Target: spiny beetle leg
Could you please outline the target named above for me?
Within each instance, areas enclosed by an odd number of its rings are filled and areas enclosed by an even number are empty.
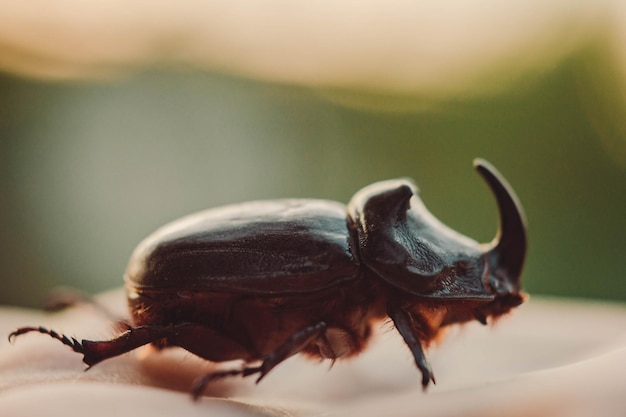
[[[219,371],[206,374],[196,379],[193,384],[191,393],[195,401],[201,396],[209,382],[225,377],[241,375],[243,377],[259,374],[256,383],[259,383],[263,377],[269,373],[273,368],[286,359],[302,350],[304,347],[317,338],[324,337],[327,327],[326,322],[320,322],[314,325],[308,326],[294,333],[282,344],[275,350],[266,356],[262,361],[261,365],[252,367],[246,365],[242,368],[238,369]]]
[[[9,335],[10,342],[16,337],[23,334],[31,332],[37,332],[48,335],[53,338],[58,340],[65,345],[70,347],[73,351],[83,354],[83,361],[90,367],[106,359],[111,358],[126,353],[139,347],[169,336],[173,335],[191,325],[188,322],[176,325],[158,326],[141,326],[134,328],[130,328],[119,336],[113,339],[104,341],[93,341],[84,339],[80,342],[75,338],[60,334],[55,331],[42,327],[23,327],[16,330]]]
[[[191,394],[194,401],[199,399],[199,398],[205,390],[207,385],[211,382],[225,377],[241,375],[243,377],[255,374],[261,372],[261,366],[252,367],[244,366],[243,368],[239,369],[228,370],[212,372],[199,377],[194,380],[191,390]]]
[[[259,383],[266,374],[277,365],[286,359],[302,350],[307,345],[312,341],[320,337],[323,337],[327,328],[326,322],[321,322],[304,328],[291,335],[287,340],[274,351],[265,357],[261,366],[260,375],[255,383]]]
[[[415,362],[422,375],[422,386],[425,391],[431,380],[436,385],[436,381],[430,365],[426,359],[420,342],[413,330],[410,318],[407,312],[396,306],[390,305],[388,308],[388,314],[394,323],[395,326],[412,352]]]

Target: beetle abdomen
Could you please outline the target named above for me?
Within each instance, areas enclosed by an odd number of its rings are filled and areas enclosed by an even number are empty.
[[[351,249],[350,238],[346,222],[346,208],[341,204],[323,200],[298,200],[297,199],[253,202],[229,206],[197,213],[166,225],[144,240],[133,253],[125,275],[127,285],[134,289],[157,290],[168,288],[258,294],[279,294],[317,291],[357,277],[358,263]]]

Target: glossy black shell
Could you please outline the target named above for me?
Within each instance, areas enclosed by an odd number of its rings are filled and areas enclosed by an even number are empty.
[[[138,290],[196,290],[234,293],[273,294],[307,293],[317,291],[354,279],[358,277],[359,264],[347,223],[345,206],[337,202],[307,199],[286,199],[243,203],[208,210],[182,218],[159,229],[140,243],[131,257],[125,276],[127,287]]]

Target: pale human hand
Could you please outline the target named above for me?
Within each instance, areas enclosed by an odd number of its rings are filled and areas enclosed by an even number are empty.
[[[294,357],[277,367],[257,386],[253,380],[233,378],[211,384],[199,402],[193,402],[188,392],[194,379],[212,369],[213,365],[179,349],[158,352],[145,348],[105,361],[86,372],[79,355],[46,336],[34,334],[19,337],[12,347],[4,337],[0,345],[0,410],[7,416],[30,415],[149,416],[257,416],[261,415],[326,416],[415,416],[465,416],[540,415],[561,416],[584,415],[621,416],[626,407],[626,308],[607,304],[557,301],[535,298],[495,326],[484,327],[473,323],[451,332],[441,345],[430,348],[428,355],[439,384],[422,393],[420,375],[400,337],[383,326],[366,352],[355,359],[336,363],[329,372],[327,364]],[[113,333],[109,321],[88,305],[49,315],[28,310],[5,308],[0,311],[0,334],[7,335],[16,327],[24,325],[44,325],[78,338],[109,338]],[[101,302],[121,314],[124,310],[124,296],[119,290],[100,297]]]

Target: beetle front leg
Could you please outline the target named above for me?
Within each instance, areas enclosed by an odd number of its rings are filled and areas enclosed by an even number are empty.
[[[294,333],[282,344],[276,349],[263,358],[261,365],[252,367],[247,365],[240,369],[229,370],[214,372],[204,375],[196,379],[192,388],[192,395],[194,399],[199,398],[209,382],[223,377],[240,375],[244,377],[256,374],[260,374],[255,382],[258,383],[276,366],[288,358],[296,354],[317,338],[324,337],[328,325],[324,322],[320,322],[314,325],[308,326]]]
[[[436,383],[435,378],[429,363],[426,359],[423,349],[419,340],[415,333],[411,324],[411,320],[407,312],[397,306],[389,305],[388,308],[388,314],[394,323],[396,328],[412,352],[415,362],[422,375],[422,384],[424,391],[431,380],[435,385]]]

